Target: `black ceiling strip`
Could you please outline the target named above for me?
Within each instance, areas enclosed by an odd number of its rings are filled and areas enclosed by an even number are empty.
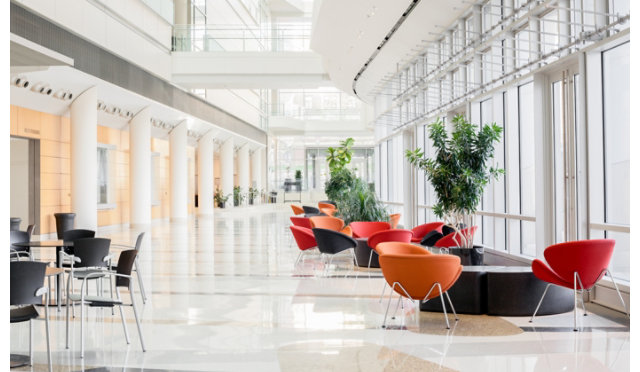
[[[417,5],[421,0],[413,0],[411,3],[403,13],[402,15],[390,30],[382,41],[376,49],[365,63],[356,75],[353,80],[352,87],[353,92],[357,97],[356,85],[358,80],[368,67],[371,62],[375,59],[381,50],[404,22]]]

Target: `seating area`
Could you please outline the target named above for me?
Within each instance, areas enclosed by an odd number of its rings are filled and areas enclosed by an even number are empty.
[[[631,42],[633,11],[640,2],[625,0],[11,0],[4,4],[7,15],[5,128],[10,136],[5,155],[9,225],[8,286],[10,322],[4,324],[10,371],[155,372],[263,371],[622,372],[640,371],[630,315],[639,305],[631,290],[638,257],[633,229],[637,167],[636,92],[638,57]]]

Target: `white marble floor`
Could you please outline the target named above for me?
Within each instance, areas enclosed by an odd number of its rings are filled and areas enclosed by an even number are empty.
[[[533,330],[527,318],[464,317],[447,332],[442,317],[426,317],[407,303],[387,330],[381,328],[386,303],[377,302],[383,283],[379,271],[353,270],[347,255],[334,261],[326,277],[322,276],[324,268],[317,256],[310,255],[298,268],[293,265],[298,252],[288,230],[290,211],[285,205],[266,205],[217,211],[214,219],[192,219],[182,224],[165,222],[154,223],[141,253],[142,272],[150,300],[142,306],[139,292],[134,293],[142,310],[142,324],[147,350],[142,353],[131,308],[125,309],[132,344],[126,344],[119,316],[112,316],[110,310],[89,308],[85,359],[80,358],[79,317],[73,319],[71,349],[65,349],[64,311],[52,310],[51,337],[55,370],[66,371],[88,370],[105,371],[117,370],[228,371],[388,371],[401,370],[440,371],[630,371],[629,327],[595,314],[579,318],[584,332],[572,332],[572,313],[537,318]],[[11,324],[11,353],[28,353],[28,324]],[[35,370],[46,370],[46,346],[44,340],[44,321],[35,323]],[[99,230],[98,235],[112,238],[112,242],[133,244],[137,231],[112,227]],[[42,259],[53,259],[51,250],[37,253]]]

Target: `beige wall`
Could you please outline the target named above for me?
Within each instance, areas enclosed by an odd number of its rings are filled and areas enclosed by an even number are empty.
[[[70,122],[68,117],[58,116],[10,105],[10,135],[40,139],[40,172],[41,176],[40,187],[40,226],[42,234],[55,232],[55,220],[53,214],[59,212],[70,212]],[[111,164],[115,169],[114,175],[115,191],[114,200],[115,208],[98,211],[98,226],[116,225],[129,222],[129,132],[98,125],[98,143],[111,145],[115,147],[110,158]],[[161,153],[154,162],[154,177],[157,197],[152,197],[152,201],[156,200],[160,203],[152,207],[152,219],[165,218],[170,217],[169,141],[160,139],[151,138],[151,151]],[[187,150],[189,162],[189,214],[193,213],[195,165],[195,147],[188,146]]]

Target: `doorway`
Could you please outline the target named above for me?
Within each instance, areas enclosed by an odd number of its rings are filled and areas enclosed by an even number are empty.
[[[10,141],[10,217],[17,217],[21,219],[20,230],[26,230],[28,225],[35,224],[34,234],[39,234],[40,231],[38,222],[40,218],[40,209],[39,140],[11,136]]]

